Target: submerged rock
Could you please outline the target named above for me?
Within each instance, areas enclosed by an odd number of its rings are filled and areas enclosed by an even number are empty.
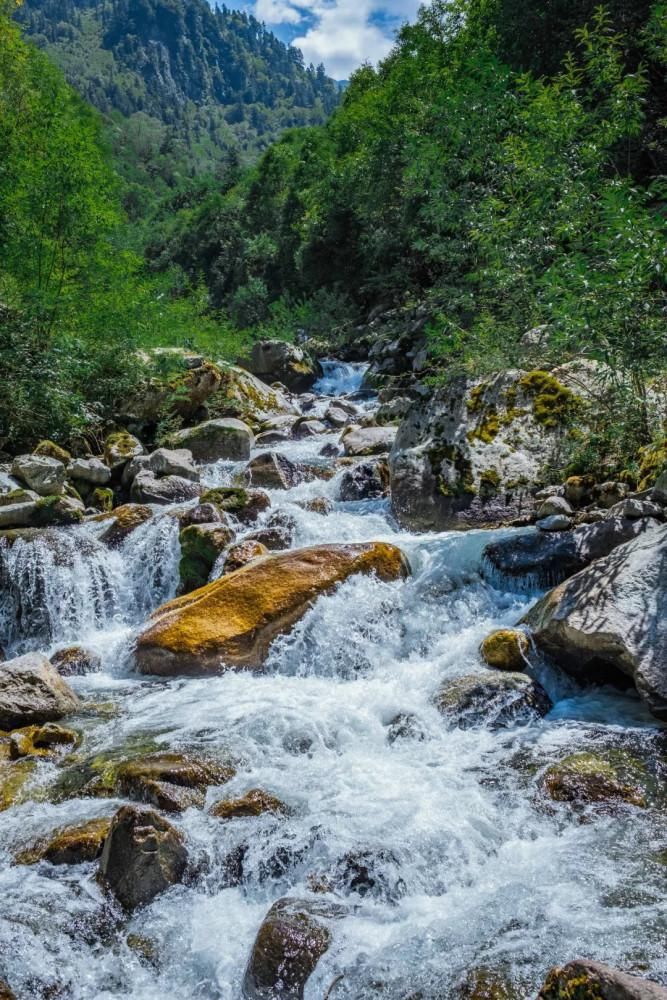
[[[489,672],[467,675],[445,682],[436,696],[435,703],[439,711],[453,723],[465,729],[484,724],[492,729],[505,728],[513,725],[528,723],[547,714],[551,707],[551,701],[542,687],[524,674],[508,672],[499,673]]]
[[[577,959],[562,967],[551,969],[538,996],[538,1000],[667,1000],[667,988],[638,977],[628,975],[606,965],[586,959]]]
[[[49,660],[61,676],[80,676],[100,671],[102,666],[101,656],[81,646],[72,646],[56,651]]]
[[[80,707],[80,700],[45,656],[37,653],[30,653],[3,663],[0,669],[0,729],[10,729],[33,724],[54,721],[74,712]]]
[[[288,489],[299,484],[304,480],[304,476],[299,467],[285,456],[278,452],[273,451],[261,454],[252,459],[245,471],[245,478],[250,485],[267,489]]]
[[[5,747],[0,746],[0,811],[6,810],[24,799],[27,786],[35,770],[36,763],[33,759],[25,758],[11,762],[8,758],[8,743]]]
[[[238,487],[215,487],[204,492],[200,498],[201,504],[213,504],[223,516],[230,515],[245,524],[255,522],[260,515],[271,506],[270,497],[263,490]]]
[[[13,761],[26,757],[53,757],[78,744],[80,738],[77,732],[60,726],[54,723],[46,723],[41,726],[33,726],[15,730],[9,736],[9,756]]]
[[[270,514],[261,528],[256,531],[250,536],[250,540],[261,544],[270,551],[276,551],[288,549],[292,545],[297,528],[296,520],[292,514],[285,510],[278,509]]]
[[[102,817],[72,826],[61,828],[46,838],[41,839],[17,854],[15,859],[18,864],[28,865],[46,861],[54,865],[65,865],[78,864],[93,861],[100,857],[105,840],[109,832],[111,824],[111,817]]]
[[[492,633],[484,639],[480,647],[480,654],[485,663],[489,666],[504,670],[517,671],[523,671],[527,664],[527,657],[530,647],[529,639],[524,632],[516,629],[499,629]]]
[[[548,768],[543,779],[544,790],[554,801],[565,802],[580,806],[599,803],[622,803],[643,807],[647,804],[645,791],[641,786],[638,772],[643,770],[641,762],[634,761],[620,751],[604,757],[595,753],[583,752],[571,755]]]
[[[220,460],[240,461],[249,459],[254,442],[254,436],[250,427],[242,421],[232,417],[209,420],[194,427],[175,432],[169,439],[170,447],[188,449],[195,460],[203,462],[214,462]]]
[[[124,805],[114,816],[102,850],[99,869],[99,877],[112,891],[124,908],[131,911],[140,906],[149,904],[157,896],[182,880],[187,864],[187,854],[182,835],[175,827],[154,810]]]
[[[282,341],[270,340],[256,343],[253,348],[248,368],[255,375],[267,382],[279,382],[295,393],[307,392],[322,374],[321,366],[299,347]]]
[[[260,789],[252,789],[239,798],[222,800],[212,806],[210,812],[213,816],[226,820],[237,818],[255,817],[267,813],[278,815],[284,815],[287,811],[287,807],[276,797]]]
[[[308,610],[316,598],[329,592],[348,578],[359,573],[374,574],[386,581],[402,578],[408,573],[407,561],[400,549],[385,543],[317,546],[262,558],[186,596],[167,603],[157,610],[145,630],[138,636],[135,654],[139,672],[164,676],[217,674],[228,668],[258,669],[264,664],[271,643],[278,635],[288,631]]]
[[[616,548],[606,557],[598,560],[548,593],[524,618],[524,623],[531,629],[536,645],[571,675],[581,680],[596,683],[616,682],[619,673],[630,677],[649,708],[658,718],[667,719],[667,525],[656,525],[632,541]]]

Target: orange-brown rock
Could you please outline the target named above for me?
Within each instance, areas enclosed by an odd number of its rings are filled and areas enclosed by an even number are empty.
[[[375,574],[384,581],[393,581],[406,576],[410,569],[401,550],[391,544],[373,542],[360,544],[324,545],[267,556],[254,560],[248,565],[187,595],[169,602],[157,610],[146,628],[137,639],[135,654],[139,672],[164,676],[217,674],[229,668],[260,669],[266,659],[271,642],[279,635],[288,631],[306,612],[317,598],[330,592],[347,579],[358,574]]]
[[[260,789],[252,789],[239,798],[223,800],[214,804],[210,811],[213,816],[226,820],[236,818],[255,817],[265,813],[270,813],[279,815],[287,812],[286,806],[276,797]]]
[[[111,817],[102,817],[76,825],[57,830],[48,838],[41,840],[17,854],[16,861],[20,864],[34,864],[44,859],[54,865],[67,864],[75,864],[96,860],[100,855],[111,824]]]

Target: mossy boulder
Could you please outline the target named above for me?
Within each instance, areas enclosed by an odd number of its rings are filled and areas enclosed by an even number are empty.
[[[480,647],[480,655],[487,665],[498,669],[514,671],[523,671],[527,664],[526,660],[530,647],[529,639],[523,631],[506,628],[497,630],[484,639]]]
[[[104,443],[104,460],[113,473],[121,470],[132,459],[144,452],[143,446],[137,438],[126,430],[120,429],[109,434]]]
[[[323,545],[264,557],[188,595],[169,602],[157,610],[136,642],[135,658],[140,672],[165,676],[215,674],[230,668],[258,669],[262,667],[273,639],[291,629],[318,597],[328,593],[355,574],[374,574],[384,581],[396,580],[408,575],[408,565],[401,550],[384,542],[341,545]]]
[[[93,490],[90,499],[91,505],[101,512],[107,513],[112,511],[114,506],[114,491],[107,487],[98,487]]]
[[[548,796],[555,801],[571,803],[576,806],[584,806],[594,804],[625,804],[641,807],[647,806],[647,773],[644,763],[622,751],[611,751],[604,755],[591,752],[583,752],[570,755],[549,767],[543,778],[543,787]]]
[[[224,523],[190,525],[181,531],[179,537],[181,549],[181,557],[179,565],[180,585],[180,593],[186,594],[205,585],[217,560],[234,538],[234,531]]]
[[[78,524],[84,519],[84,508],[81,501],[67,496],[46,496],[41,498],[36,502],[36,507],[31,517],[31,526],[38,527],[67,526]]]
[[[10,761],[8,757],[8,743],[6,742],[4,748],[0,743],[0,811],[3,811],[24,800],[27,786],[34,774],[36,766],[36,760],[27,758],[16,761]]]
[[[231,515],[242,523],[253,523],[266,510],[271,506],[271,501],[268,495],[262,490],[247,489],[240,487],[217,487],[205,491],[200,498],[200,504],[213,504],[222,515]]]
[[[55,459],[63,464],[67,464],[71,460],[72,456],[69,451],[50,440],[41,440],[33,451],[34,455],[47,457]]]
[[[539,994],[537,1000],[667,1000],[667,988],[639,977],[628,975],[613,968],[587,959],[577,959],[564,966],[551,969]]]
[[[75,747],[80,741],[80,735],[76,731],[58,725],[54,723],[47,723],[40,726],[25,727],[11,732],[9,738],[9,757],[13,760],[29,757],[54,758]]]
[[[226,820],[238,818],[256,817],[263,814],[285,815],[288,807],[276,797],[260,789],[251,789],[242,796],[234,799],[228,799],[215,803],[211,808],[210,813],[215,817]]]
[[[114,509],[112,513],[98,515],[93,519],[104,522],[108,525],[102,533],[100,537],[106,544],[113,548],[120,546],[130,534],[153,516],[153,511],[150,506],[141,504],[124,504]]]
[[[259,378],[242,368],[223,363],[220,367],[221,383],[208,405],[212,417],[237,417],[258,430],[272,415],[296,416],[300,412],[298,408],[281,390],[267,384]]]
[[[168,439],[168,447],[177,449],[184,448],[189,450],[195,460],[203,462],[214,462],[220,460],[240,461],[249,459],[254,442],[254,436],[250,426],[235,418],[220,418],[203,422],[194,427],[175,432]]]
[[[492,729],[506,728],[514,725],[532,722],[547,714],[551,707],[551,701],[542,687],[523,673],[486,671],[482,673],[462,676],[445,682],[434,699],[436,707],[447,720],[463,729],[484,725]]]
[[[71,865],[94,861],[99,858],[111,825],[111,817],[101,817],[79,824],[58,829],[47,837],[41,838],[15,855],[16,863],[24,865],[36,864],[41,861],[46,861],[54,865]]]
[[[101,658],[95,653],[81,646],[76,645],[58,650],[51,656],[50,661],[61,676],[80,676],[100,671],[102,664]]]
[[[254,345],[248,367],[251,372],[268,383],[280,382],[292,392],[304,393],[309,391],[322,373],[322,369],[318,362],[305,351],[295,345],[276,340],[258,342]]]

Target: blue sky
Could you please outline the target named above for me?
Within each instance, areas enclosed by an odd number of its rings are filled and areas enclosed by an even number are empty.
[[[374,63],[385,56],[391,48],[396,29],[405,21],[414,19],[421,0],[245,0],[242,6],[262,21],[281,38],[294,44],[303,51],[306,63],[324,64],[328,73],[336,79],[347,79],[353,70],[366,60]],[[235,6],[228,0],[228,6]]]

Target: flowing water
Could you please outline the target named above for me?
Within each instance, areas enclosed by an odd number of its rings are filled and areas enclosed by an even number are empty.
[[[545,668],[539,674],[556,704],[547,719],[510,730],[448,727],[431,702],[443,680],[481,669],[476,648],[493,627],[516,622],[536,597],[484,577],[483,548],[498,531],[411,535],[397,528],[384,501],[337,503],[338,477],[272,493],[273,506],[289,511],[296,523],[294,546],[386,538],[403,548],[412,564],[412,577],[398,584],[357,577],[319,601],[289,635],[274,642],[264,674],[230,672],[217,678],[161,680],[138,677],[132,670],[131,637],[152,608],[176,592],[178,545],[175,517],[165,509],[112,553],[98,540],[99,525],[51,532],[39,542],[0,543],[1,642],[10,654],[80,642],[103,655],[103,671],[72,681],[82,697],[117,707],[81,719],[88,754],[151,737],[160,745],[222,753],[236,761],[237,774],[227,786],[208,791],[208,802],[262,787],[290,806],[289,817],[261,816],[224,823],[195,808],[179,817],[197,876],[161,896],[122,925],[95,880],[95,865],[26,867],[12,863],[14,852],[59,825],[115,812],[118,800],[75,799],[54,805],[47,796],[56,765],[40,763],[34,779],[37,798],[3,812],[0,820],[0,972],[23,998],[55,996],[77,1000],[193,998],[239,1000],[244,966],[260,922],[272,903],[282,896],[308,897],[319,880],[349,909],[335,927],[332,944],[306,985],[305,1000],[322,1000],[333,982],[330,998],[448,998],[465,971],[481,965],[507,971],[523,997],[534,997],[548,967],[582,954],[667,979],[664,895],[665,824],[651,809],[596,813],[584,823],[565,806],[547,808],[537,788],[547,765],[576,750],[626,742],[657,753],[663,736],[633,697],[607,691],[581,692]],[[329,394],[357,391],[364,369],[339,369],[331,362],[317,390]],[[351,882],[342,858],[359,856],[375,877],[365,893]],[[331,435],[283,446],[291,458],[314,460]],[[202,471],[210,484],[229,483],[239,467],[220,462]],[[244,844],[243,884],[229,886],[227,858]],[[159,958],[148,962],[127,944],[128,933],[153,941]],[[335,501],[327,516],[305,511],[295,503],[320,494]]]

